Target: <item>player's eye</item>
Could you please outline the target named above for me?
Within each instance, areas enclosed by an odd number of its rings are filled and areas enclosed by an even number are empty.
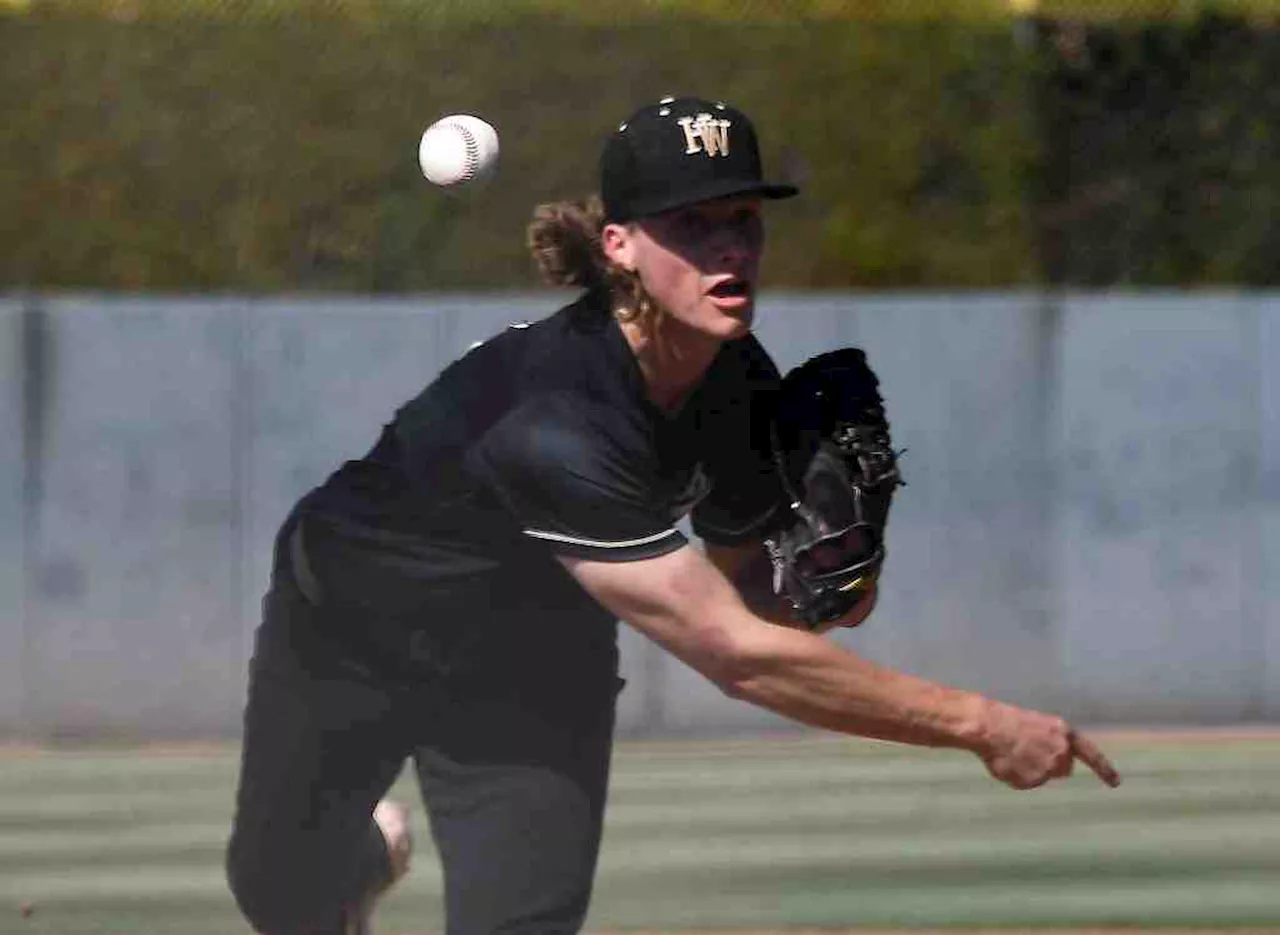
[[[761,217],[758,211],[745,209],[735,215],[732,222],[735,229],[746,237],[757,238],[763,234],[763,225]]]
[[[710,225],[707,219],[700,213],[694,210],[688,210],[678,214],[674,220],[674,225],[678,235],[685,239],[692,239],[704,236],[710,231]]]

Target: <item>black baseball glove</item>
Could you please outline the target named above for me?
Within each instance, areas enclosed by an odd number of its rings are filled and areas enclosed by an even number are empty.
[[[860,349],[847,348],[818,355],[788,373],[782,381],[774,410],[771,440],[775,462],[788,503],[766,545],[773,567],[773,591],[788,598],[799,618],[812,629],[842,617],[850,611],[876,581],[885,556],[884,533],[893,494],[902,482],[876,378]]]

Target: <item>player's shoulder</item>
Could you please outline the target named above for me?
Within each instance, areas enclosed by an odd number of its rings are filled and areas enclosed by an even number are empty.
[[[605,365],[608,370],[611,364],[616,365],[619,351],[625,345],[608,304],[595,291],[588,291],[531,327],[529,333],[542,361],[549,365],[534,370],[557,379],[557,385],[572,381],[574,375],[590,373],[596,369],[593,364]],[[570,362],[577,364],[571,371],[561,370],[561,365]]]
[[[494,378],[520,379],[527,389],[535,390],[542,384],[561,389],[570,387],[596,369],[596,365],[610,357],[612,317],[593,294],[588,292],[543,317],[512,322],[484,341],[475,342],[466,356],[481,365],[501,368],[502,372],[493,374]]]
[[[599,350],[603,340],[602,329],[580,299],[539,318],[511,321],[471,344],[463,353],[444,368],[434,382],[436,388],[490,396],[503,393],[515,401],[543,391],[569,389],[590,379],[592,371],[598,368]]]
[[[599,399],[593,399],[571,389],[549,388],[529,395],[518,402],[489,433],[485,443],[486,450],[504,460],[541,465],[550,469],[561,469],[641,455],[645,449],[646,437],[640,426],[625,413]]]
[[[647,461],[649,449],[645,434],[609,407],[566,391],[543,391],[523,400],[487,431],[470,452],[468,463],[478,476],[508,491],[519,491],[546,503],[579,501],[584,491],[609,491]]]

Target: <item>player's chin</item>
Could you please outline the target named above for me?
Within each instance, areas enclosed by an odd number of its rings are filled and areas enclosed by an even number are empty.
[[[750,296],[735,297],[731,300],[708,296],[706,300],[710,307],[709,324],[716,336],[722,340],[732,340],[745,336],[751,329],[754,319],[755,307],[754,298]]]

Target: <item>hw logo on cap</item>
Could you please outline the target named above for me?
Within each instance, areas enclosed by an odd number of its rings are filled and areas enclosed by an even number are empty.
[[[702,152],[709,157],[728,156],[730,147],[729,132],[732,123],[729,119],[715,118],[710,113],[700,113],[695,116],[687,116],[678,119],[678,123],[684,131],[686,143],[686,155],[693,155]]]
[[[606,141],[600,160],[600,193],[606,216],[612,222],[628,222],[696,203],[736,196],[752,196],[769,199],[784,198],[797,194],[794,185],[764,180],[757,137],[750,117],[730,105],[705,98],[666,98],[637,110]]]

